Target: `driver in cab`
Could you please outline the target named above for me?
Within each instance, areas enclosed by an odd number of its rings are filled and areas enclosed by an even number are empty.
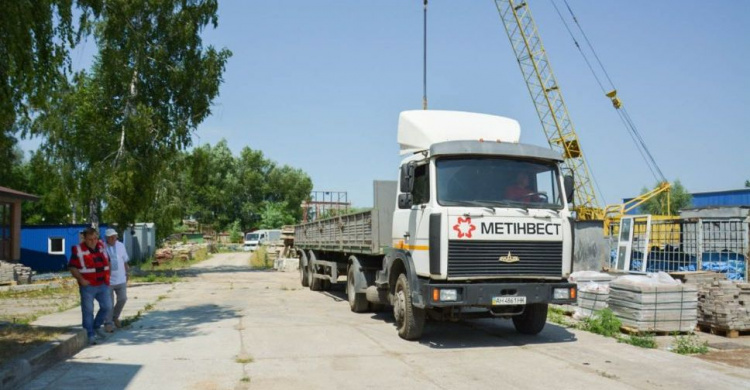
[[[526,172],[518,172],[514,183],[507,188],[505,192],[505,198],[508,200],[527,203],[534,202],[540,202],[541,198],[529,185],[530,181],[529,176]]]

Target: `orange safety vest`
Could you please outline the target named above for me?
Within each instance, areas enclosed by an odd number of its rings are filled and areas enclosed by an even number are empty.
[[[74,250],[71,258],[70,265],[78,268],[83,278],[89,282],[91,286],[97,286],[103,284],[109,285],[110,281],[110,264],[108,256],[104,247],[100,241],[96,245],[98,252],[91,252],[84,242],[73,247]]]

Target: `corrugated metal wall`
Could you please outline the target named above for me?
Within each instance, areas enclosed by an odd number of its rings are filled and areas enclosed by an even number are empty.
[[[734,190],[696,193],[692,194],[692,204],[689,208],[693,208],[715,206],[750,206],[750,188]],[[642,214],[639,206],[626,214],[631,215],[638,215]],[[624,198],[623,203],[631,200],[634,198]]]
[[[24,265],[30,267],[38,273],[52,272],[67,271],[67,262],[71,254],[71,248],[79,242],[79,232],[90,225],[77,224],[79,225],[34,225],[22,226],[21,231],[21,257],[20,262]],[[57,254],[50,254],[50,239],[63,239],[62,248],[65,253]],[[100,236],[104,238],[104,233],[108,226],[106,225],[100,225]]]

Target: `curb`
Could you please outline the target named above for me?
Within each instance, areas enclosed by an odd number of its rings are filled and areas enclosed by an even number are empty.
[[[41,327],[39,328],[56,329],[65,332],[58,339],[39,346],[25,353],[19,357],[1,366],[0,367],[0,388],[5,389],[14,389],[27,382],[35,376],[53,365],[76,354],[84,348],[87,344],[87,337],[85,329],[73,330],[69,328],[61,328]]]

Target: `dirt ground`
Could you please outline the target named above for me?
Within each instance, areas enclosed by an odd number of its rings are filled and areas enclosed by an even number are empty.
[[[740,350],[716,351],[710,351],[709,353],[702,355],[696,355],[698,358],[709,361],[722,363],[737,367],[746,368],[750,369],[750,349],[738,349]]]

